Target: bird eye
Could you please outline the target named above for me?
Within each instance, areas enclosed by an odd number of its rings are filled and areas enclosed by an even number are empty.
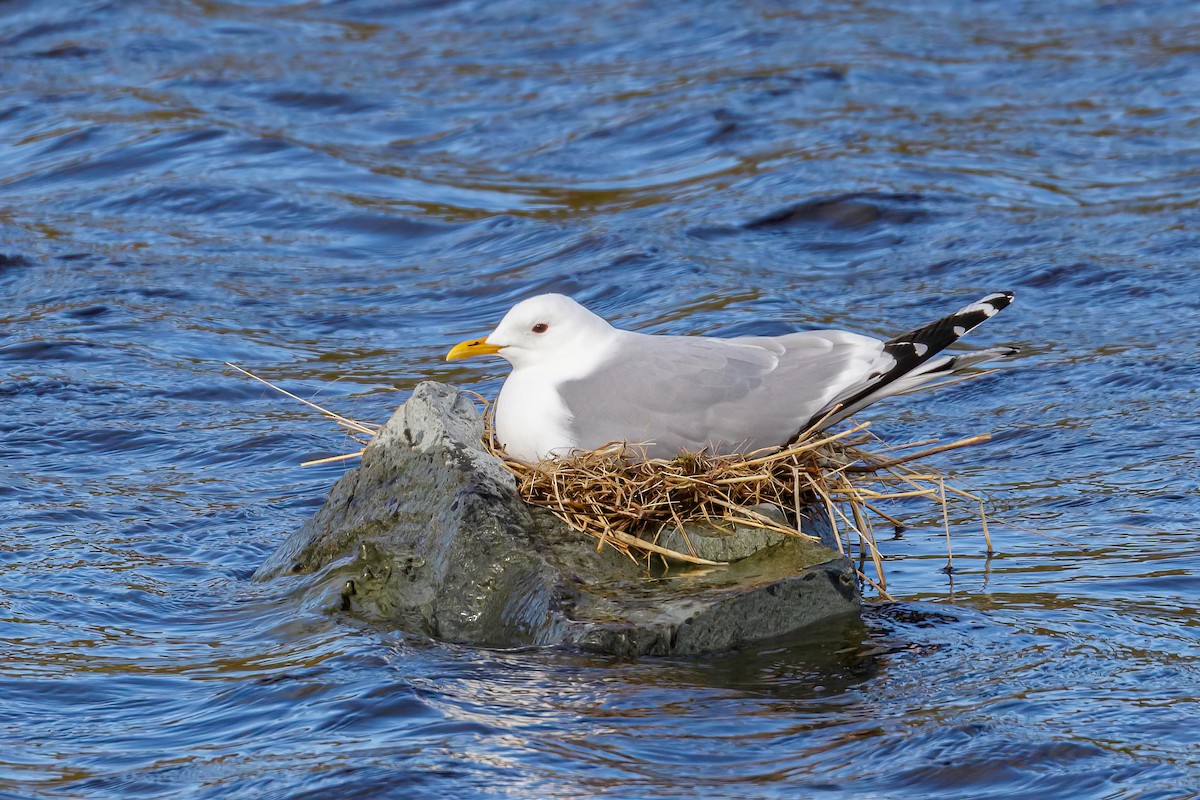
[[[547,331],[549,326],[545,323],[538,323],[533,325],[531,329],[533,333],[539,334],[543,333]]]

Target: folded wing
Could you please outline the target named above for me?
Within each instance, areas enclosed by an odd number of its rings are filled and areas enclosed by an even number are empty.
[[[585,379],[563,383],[557,388],[572,416],[572,427],[581,448],[595,448],[614,440],[643,444],[650,457],[671,457],[682,449],[727,453],[748,451],[784,444],[810,417],[844,390],[863,381],[881,355],[884,342],[844,331],[816,331],[777,337],[747,337],[726,340],[702,337],[649,336],[625,332],[613,356]]]
[[[938,321],[886,342],[846,331],[811,331],[776,337],[717,338],[644,335],[620,330],[618,343],[610,358],[584,379],[563,382],[557,389],[572,417],[570,424],[580,448],[592,449],[617,440],[644,446],[649,457],[670,457],[682,450],[724,453],[746,452],[784,444],[823,418],[829,426],[884,397],[918,389],[972,365],[1015,353],[1014,348],[999,348],[955,356],[936,357],[944,348],[1011,303],[1012,293],[997,293],[986,297]]]

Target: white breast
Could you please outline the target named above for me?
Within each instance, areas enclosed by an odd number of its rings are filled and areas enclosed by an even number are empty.
[[[556,390],[556,386],[561,377],[543,369],[527,368],[514,370],[505,382],[497,401],[495,419],[497,437],[509,456],[522,461],[533,462],[556,455],[564,455],[578,446],[570,429],[571,416]]]

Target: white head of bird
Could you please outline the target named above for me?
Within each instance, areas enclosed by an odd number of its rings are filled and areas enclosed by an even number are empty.
[[[531,367],[548,362],[580,357],[587,353],[613,329],[606,321],[567,296],[559,294],[543,294],[523,301],[512,307],[492,333],[484,339],[469,340],[456,345],[446,356],[448,361],[480,355],[496,354],[506,359],[515,367]]]

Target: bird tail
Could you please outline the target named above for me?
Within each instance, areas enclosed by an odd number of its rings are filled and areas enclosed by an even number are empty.
[[[885,366],[835,398],[812,419],[810,425],[826,417],[821,427],[826,427],[844,419],[884,397],[910,392],[939,382],[977,364],[1012,356],[1020,351],[1012,347],[998,347],[976,352],[935,358],[945,348],[1009,305],[1014,297],[1010,291],[991,294],[941,319],[888,341],[883,346]]]

